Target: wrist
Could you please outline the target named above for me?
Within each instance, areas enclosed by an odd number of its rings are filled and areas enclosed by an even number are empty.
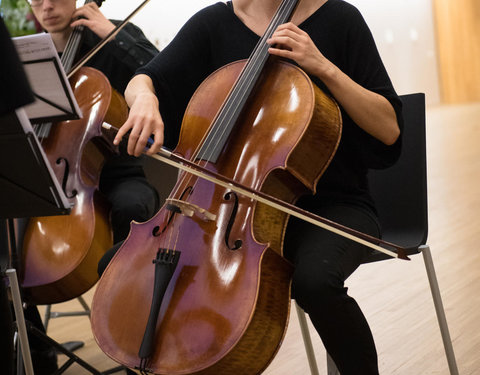
[[[105,39],[115,28],[115,26],[111,21],[107,20],[108,21],[98,33],[97,35],[98,35],[100,39]]]
[[[138,92],[135,98],[135,101],[149,102],[153,102],[157,107],[159,103],[157,96],[155,94],[148,90]]]
[[[316,76],[322,80],[327,86],[332,83],[335,82],[338,77],[339,71],[339,70],[334,64],[329,61],[327,61],[327,62],[321,65],[318,70],[316,74]]]

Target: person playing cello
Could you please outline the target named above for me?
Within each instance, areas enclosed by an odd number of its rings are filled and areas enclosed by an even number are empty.
[[[157,210],[159,205],[157,191],[147,180],[142,165],[142,159],[127,154],[124,145],[120,145],[120,154],[107,160],[102,170],[99,189],[104,193],[111,204],[111,218],[114,242],[120,241],[126,238],[130,229],[130,222],[134,220],[140,222],[148,220]],[[59,54],[63,52],[73,28],[81,25],[85,26],[84,38],[80,47],[77,59],[81,58],[102,39],[106,37],[120,22],[107,19],[94,1],[77,8],[75,0],[29,0],[33,14],[44,30],[49,33]],[[159,52],[135,24],[128,23],[118,34],[85,64],[99,70],[107,76],[113,88],[122,94],[136,69],[145,64]],[[42,348],[40,344],[32,337],[32,356],[36,374],[52,374],[57,367],[55,352],[49,348]],[[30,306],[26,312],[26,317],[40,328],[43,328],[36,306]]]
[[[381,235],[374,203],[369,193],[366,175],[368,168],[384,168],[394,163],[400,154],[402,122],[401,102],[395,91],[380,57],[371,33],[361,14],[354,6],[343,0],[303,0],[299,4],[291,22],[281,25],[269,41],[271,54],[293,61],[309,74],[313,82],[336,99],[341,109],[343,120],[343,132],[339,147],[330,165],[318,182],[315,195],[302,197],[296,204],[323,217],[376,237]],[[157,153],[164,143],[168,148],[176,143],[183,114],[190,98],[200,83],[212,72],[230,62],[247,58],[265,30],[281,1],[277,0],[233,0],[212,5],[200,11],[189,20],[171,43],[146,66],[139,69],[128,85],[125,96],[130,109],[129,117],[116,136],[116,143],[129,131],[128,154],[139,156],[144,152],[148,138],[153,135],[155,141],[146,154]],[[294,265],[292,292],[299,305],[308,313],[328,352],[343,375],[378,374],[378,363],[375,345],[368,323],[355,300],[348,295],[344,282],[360,264],[369,250],[361,245],[292,217],[286,230],[284,250],[285,255]]]

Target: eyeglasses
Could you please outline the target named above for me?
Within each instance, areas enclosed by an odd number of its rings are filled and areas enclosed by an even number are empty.
[[[32,8],[33,7],[38,7],[42,5],[43,5],[44,0],[28,0],[28,1]],[[50,2],[55,4],[56,3],[60,2],[62,0],[49,0]]]

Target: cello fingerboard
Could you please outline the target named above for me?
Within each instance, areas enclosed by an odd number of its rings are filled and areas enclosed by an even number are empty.
[[[256,84],[269,57],[268,50],[270,46],[266,42],[280,25],[286,22],[291,18],[299,0],[283,0],[265,33],[259,41],[253,51],[240,75],[224,103],[205,138],[195,159],[208,161],[215,163],[224,147],[252,91]]]

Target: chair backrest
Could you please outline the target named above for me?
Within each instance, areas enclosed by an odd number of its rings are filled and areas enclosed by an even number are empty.
[[[399,160],[391,167],[381,170],[370,170],[368,175],[372,195],[377,207],[384,240],[409,248],[408,254],[418,253],[418,247],[426,243],[428,232],[427,192],[426,147],[425,124],[425,94],[419,93],[402,96],[404,121],[404,127],[402,135],[402,151]],[[389,258],[387,256],[376,251],[367,258],[365,263]]]

